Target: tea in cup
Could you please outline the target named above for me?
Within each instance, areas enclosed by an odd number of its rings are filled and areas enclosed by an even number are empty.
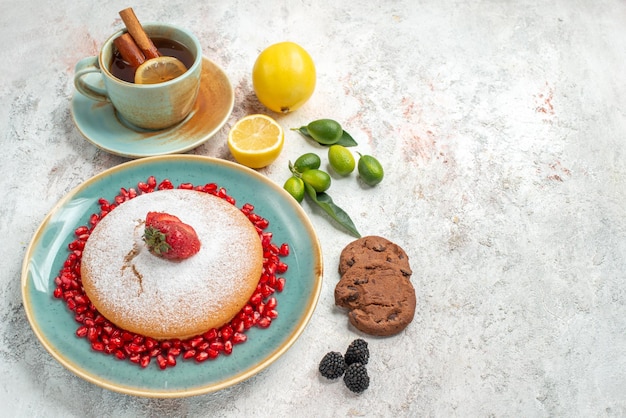
[[[114,41],[127,31],[123,29],[117,32],[105,41],[98,56],[88,57],[78,62],[75,69],[74,83],[78,92],[95,101],[110,102],[115,109],[117,114],[125,123],[138,128],[156,130],[167,128],[183,121],[191,112],[199,91],[203,58],[201,46],[197,38],[188,30],[169,24],[145,24],[143,28],[162,56],[174,57],[184,64],[186,71],[171,80],[149,84],[138,84],[134,82],[136,68],[131,66],[121,58]]]

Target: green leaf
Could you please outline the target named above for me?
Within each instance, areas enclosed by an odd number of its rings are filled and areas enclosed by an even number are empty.
[[[308,138],[313,139],[309,133],[307,128],[306,126],[302,126],[299,128],[291,128],[291,130],[293,130],[297,131],[304,136]]]
[[[345,147],[351,147],[359,145],[350,134],[344,130],[342,136],[336,144],[341,145]],[[310,135],[306,126],[302,126],[299,128],[291,128],[291,130],[297,131],[304,136],[318,143],[318,142],[313,139],[311,135]],[[319,144],[322,145],[324,144]],[[326,145],[329,146],[331,145]]]
[[[341,145],[345,147],[348,147],[357,146],[358,144],[349,133],[344,130],[342,136],[336,144]]]
[[[360,238],[361,236],[353,222],[347,213],[333,202],[332,198],[326,192],[318,193],[311,186],[304,182],[307,194],[311,200],[321,208],[333,219],[347,230],[351,234],[357,238]]]

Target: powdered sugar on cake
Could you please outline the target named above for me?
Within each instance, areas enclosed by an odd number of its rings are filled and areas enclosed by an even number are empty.
[[[208,317],[220,316],[224,304],[233,299],[241,299],[241,291],[250,292],[249,277],[251,271],[259,271],[249,255],[260,248],[258,234],[245,216],[233,205],[209,194],[187,190],[174,189],[155,192],[141,195],[122,204],[101,220],[90,236],[83,254],[83,263],[88,263],[90,270],[94,272],[92,284],[102,305],[115,307],[117,313],[129,324],[143,324],[148,318],[158,334],[167,334],[176,329],[184,328],[190,322],[203,321]],[[194,228],[201,242],[201,249],[196,255],[181,261],[171,261],[157,257],[150,253],[143,240],[145,217],[149,211],[166,212],[177,217]],[[242,300],[247,300],[247,293]]]

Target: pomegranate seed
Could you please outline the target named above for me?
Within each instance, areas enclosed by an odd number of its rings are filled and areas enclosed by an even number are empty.
[[[172,367],[176,365],[176,359],[174,355],[167,355],[166,360],[168,366],[172,366]]]
[[[82,338],[86,337],[88,332],[88,328],[85,326],[81,326],[76,330],[76,334],[77,336]]]
[[[130,352],[135,353],[140,353],[144,351],[145,351],[145,346],[136,344],[135,343],[131,343],[126,346]]]
[[[232,341],[233,344],[237,344],[245,342],[247,339],[247,338],[246,334],[242,333],[234,333],[233,336],[230,341]]]
[[[61,288],[56,288],[53,293],[53,296],[58,299],[62,298],[63,292]]]
[[[259,305],[262,301],[263,297],[262,293],[258,292],[256,292],[251,296],[250,300],[250,304],[251,303],[254,305]]]
[[[213,359],[217,358],[219,354],[219,351],[211,349],[209,349],[205,352],[208,354],[208,358]]]
[[[149,337],[147,337],[145,341],[145,345],[146,349],[150,350],[157,346],[158,344],[159,343],[155,340]]]
[[[204,186],[204,188],[203,188],[206,193],[210,193],[213,194],[217,192],[218,186],[214,183],[209,183]]]
[[[120,337],[113,337],[109,339],[109,344],[118,348],[123,346],[123,343]]]
[[[232,328],[228,325],[222,327],[220,331],[222,339],[225,341],[229,340],[233,333],[233,332]]]
[[[151,360],[150,356],[145,355],[147,356],[142,356],[139,364],[142,368],[146,368],[149,364]]]
[[[92,342],[91,346],[93,350],[101,352],[104,351],[104,345],[102,342],[96,341],[97,342]]]
[[[218,331],[214,328],[212,328],[212,329],[203,334],[204,339],[208,340],[209,341],[216,339],[218,336]]]
[[[114,352],[114,354],[118,359],[122,360],[126,358],[126,355],[122,350],[118,349]]]
[[[244,327],[246,330],[252,327],[255,323],[253,317],[249,317],[245,319],[244,318],[243,324],[244,322]]]
[[[229,355],[232,353],[233,347],[233,342],[229,340],[224,343],[224,347],[223,352],[228,355]]]
[[[169,189],[173,189],[174,187],[170,180],[166,179],[165,179],[158,185],[158,189],[160,190]]]
[[[144,193],[146,193],[150,192],[150,188],[147,183],[139,182],[138,185],[139,190]]]
[[[162,355],[158,355],[156,358],[157,363],[160,369],[164,370],[167,366],[167,359]]]
[[[215,351],[221,351],[224,349],[225,343],[220,341],[215,341],[211,343],[210,344],[208,348]]]
[[[247,315],[253,314],[252,313],[254,309],[253,308],[250,304],[246,304],[243,309],[243,312]]]
[[[209,354],[207,352],[203,351],[202,351],[195,356],[195,360],[198,362],[202,362],[208,359],[209,358]]]
[[[233,330],[233,332],[237,333],[237,332],[241,333],[245,331],[244,321],[241,319],[235,319],[231,322],[231,326]]]
[[[89,309],[87,305],[80,305],[76,307],[75,312],[78,314],[82,314]]]
[[[98,332],[96,327],[88,327],[86,335],[88,340],[93,343],[93,342],[97,341],[98,337]]]
[[[261,293],[263,297],[266,297],[274,293],[274,288],[270,287],[272,286],[264,285],[261,289]]]
[[[261,327],[262,328],[266,328],[270,326],[271,322],[271,318],[270,318],[266,316],[261,318],[257,321],[257,326]]]
[[[269,298],[266,304],[266,308],[271,310],[272,309],[276,308],[277,304],[277,301],[275,297],[270,297],[272,298]]]
[[[285,282],[286,280],[282,277],[278,279],[276,285],[276,290],[280,292],[282,292],[284,288]]]
[[[283,257],[284,257],[288,256],[290,252],[290,248],[288,244],[287,243],[283,243],[280,247],[278,254]]]
[[[69,310],[74,311],[76,307],[76,304],[74,300],[72,299],[67,299],[66,303]]]
[[[196,351],[192,349],[192,350],[185,351],[183,354],[183,359],[188,359],[192,358],[196,356]]]
[[[88,228],[85,226],[79,226],[79,227],[75,229],[74,233],[76,234],[74,235],[80,236],[84,235],[88,233]]]
[[[280,262],[277,264],[276,271],[279,275],[280,274],[286,273],[288,269],[288,265],[282,262]]]
[[[192,339],[190,343],[193,348],[194,346],[194,348],[201,344],[204,340],[205,339],[201,336],[197,336]]]
[[[246,203],[242,206],[241,211],[245,214],[249,214],[253,212],[254,208],[254,207],[252,204]]]
[[[270,310],[269,309],[266,313],[267,317],[271,319],[276,319],[278,316],[278,312],[274,309]]]

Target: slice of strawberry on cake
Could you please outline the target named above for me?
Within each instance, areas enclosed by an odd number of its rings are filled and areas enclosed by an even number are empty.
[[[196,233],[192,226],[184,223],[176,216],[161,212],[148,212],[146,219],[145,230],[143,238],[151,253],[159,257],[171,260],[182,260],[190,257],[196,254],[200,249],[200,242]]]

